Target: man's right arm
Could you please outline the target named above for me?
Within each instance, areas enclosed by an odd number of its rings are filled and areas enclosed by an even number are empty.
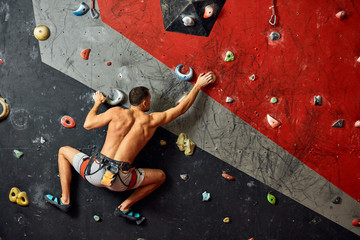
[[[186,112],[191,106],[194,102],[198,94],[202,87],[204,87],[211,83],[215,82],[215,79],[212,72],[208,72],[207,74],[200,74],[195,85],[188,95],[175,107],[163,112],[158,112],[150,114],[150,115],[152,119],[152,125],[155,127],[161,126],[167,124]]]

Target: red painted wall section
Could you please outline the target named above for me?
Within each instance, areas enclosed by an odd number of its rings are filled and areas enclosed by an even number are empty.
[[[197,74],[211,70],[217,75],[218,82],[210,88],[203,90],[210,96],[327,179],[358,201],[360,196],[360,128],[355,128],[354,123],[360,119],[360,64],[356,60],[360,55],[360,1],[341,0],[327,1],[323,0],[315,1],[276,1],[277,23],[274,27],[269,24],[272,0],[247,1],[243,0],[227,0],[209,37],[203,37],[164,31],[160,2],[144,0],[98,0],[103,21],[172,69],[181,64],[194,69]],[[281,127],[272,129],[266,119],[267,113],[281,122]],[[227,63],[223,60],[228,49],[235,54],[235,61]],[[339,10],[345,10],[349,16],[341,21],[334,16]],[[332,124],[340,119],[345,119],[344,128],[332,128]],[[281,39],[273,42],[268,35],[273,31],[280,33]],[[321,95],[323,102],[321,106],[314,106],[314,95]],[[275,104],[270,103],[271,97],[277,97],[279,101]],[[234,99],[233,103],[224,102],[228,96]],[[256,74],[255,82],[248,79],[252,74]]]

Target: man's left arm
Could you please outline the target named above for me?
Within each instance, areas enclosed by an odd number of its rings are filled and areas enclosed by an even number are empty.
[[[99,109],[100,105],[106,101],[106,99],[101,92],[97,91],[94,95],[94,101],[95,101],[94,105],[90,111],[89,112],[85,120],[83,127],[88,130],[89,130],[106,126],[111,120],[111,109],[107,110],[106,112],[101,114],[97,114]]]

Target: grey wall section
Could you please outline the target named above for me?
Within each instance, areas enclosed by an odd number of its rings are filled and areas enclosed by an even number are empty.
[[[173,106],[183,93],[191,89],[192,85],[179,80],[174,76],[173,71],[115,31],[101,22],[101,19],[93,20],[89,14],[79,17],[72,14],[72,10],[77,9],[77,3],[73,1],[45,1],[33,0],[36,23],[46,25],[50,27],[52,35],[48,40],[40,43],[42,61],[88,86],[108,93],[111,88],[120,88],[126,93],[135,86],[143,85],[151,89],[153,105],[151,111],[162,111]],[[195,141],[198,147],[230,164],[238,169],[268,185],[315,211],[360,235],[360,229],[352,226],[351,221],[356,216],[360,216],[360,204],[295,158],[205,94],[200,94],[194,106],[183,116],[164,128],[175,134],[185,132]],[[80,57],[80,52],[86,48],[91,48],[90,58],[87,62]],[[337,195],[341,196],[343,200],[342,204],[333,206],[330,200]],[[109,67],[104,63],[111,60],[113,65]]]

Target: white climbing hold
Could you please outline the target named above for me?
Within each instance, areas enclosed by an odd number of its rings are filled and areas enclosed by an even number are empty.
[[[186,26],[194,26],[195,24],[195,22],[193,18],[189,16],[184,16],[186,17],[182,18],[183,24]]]
[[[231,103],[235,100],[230,97],[227,97],[226,100],[227,103]]]
[[[360,120],[359,120],[355,122],[355,127],[360,128]]]
[[[46,140],[42,137],[41,136],[40,143],[42,143],[42,144],[46,142]]]
[[[249,80],[254,81],[256,79],[256,75],[254,74],[252,74],[249,78]]]
[[[269,124],[272,128],[276,128],[280,126],[281,124],[281,123],[272,117],[268,114],[267,115],[267,120]]]

